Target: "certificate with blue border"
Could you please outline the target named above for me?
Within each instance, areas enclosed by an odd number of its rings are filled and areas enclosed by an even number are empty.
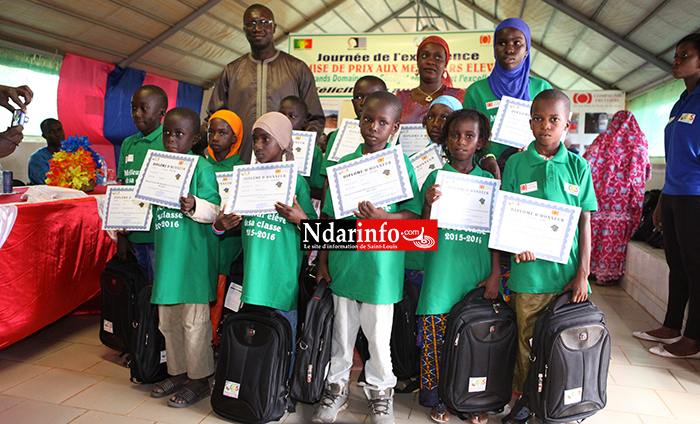
[[[135,186],[108,186],[106,192],[104,219],[102,225],[102,230],[120,230],[124,229],[130,231],[149,231],[152,219],[152,210],[151,205],[147,202],[139,200],[135,200],[133,196],[135,190]]]
[[[189,188],[199,156],[153,150],[149,150],[146,156],[135,184],[136,190],[134,194],[135,199],[170,208],[180,209],[179,197],[186,196],[189,192]]]
[[[479,232],[489,232],[491,227],[493,212],[499,191],[500,181],[495,179],[473,176],[466,174],[439,170],[435,183],[440,185],[441,197],[432,205],[430,219],[437,219],[439,228]]]
[[[417,123],[419,124],[401,124],[399,132],[399,138],[398,143],[402,145],[403,150],[405,155],[410,156],[423,149],[431,143],[431,141],[423,124]]]
[[[554,202],[507,192],[500,191],[495,207],[489,242],[489,248],[515,253],[520,253],[527,251],[534,253],[536,258],[564,264],[568,263],[570,252],[578,226],[581,207]]]
[[[337,162],[345,156],[356,151],[359,145],[364,142],[360,130],[360,124],[358,119],[344,119],[342,122],[330,152],[326,152],[330,161]],[[400,128],[395,134],[391,135],[388,141],[389,146],[393,146],[396,145],[400,132]]]
[[[335,217],[337,219],[353,215],[353,211],[357,210],[359,202],[368,201],[376,207],[381,207],[396,203],[414,197],[401,145],[393,147],[327,168],[330,193],[332,197]]]
[[[233,180],[233,170],[228,172],[221,172],[215,173],[218,185],[219,193],[221,200],[220,206],[222,207],[226,205],[230,196],[231,189],[231,185]]]
[[[500,103],[500,106],[492,126],[492,141],[513,147],[520,148],[528,146],[534,138],[530,125],[530,111],[532,102],[513,98],[507,96],[503,96]]]
[[[310,176],[312,167],[313,155],[317,134],[316,132],[304,131],[293,131],[292,137],[293,141],[293,151],[295,162],[297,165],[298,173],[303,176]]]
[[[442,155],[442,148],[436,144],[431,144],[413,155],[409,159],[413,165],[419,188],[421,190],[425,181],[431,172],[437,169],[441,169],[444,165],[445,161]]]
[[[297,170],[295,162],[274,162],[270,163],[235,166],[233,173],[230,195],[226,208],[227,213],[235,213],[241,215],[253,215],[271,213],[277,213],[274,207],[275,203],[280,202],[291,206],[296,189]]]

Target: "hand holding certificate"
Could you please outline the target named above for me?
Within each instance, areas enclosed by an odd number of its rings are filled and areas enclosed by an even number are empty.
[[[492,214],[499,190],[500,181],[499,180],[440,170],[437,175],[435,183],[440,185],[441,197],[432,205],[430,219],[438,219],[438,227],[443,228],[479,232],[489,232],[492,219]]]
[[[293,152],[294,158],[297,168],[299,174],[307,177],[311,175],[313,157],[315,142],[317,136],[317,132],[301,131],[294,130],[292,135],[293,145]],[[256,157],[254,151],[251,152],[250,164],[258,164],[259,162]]]
[[[413,155],[409,158],[414,168],[414,170],[418,183],[419,188],[422,188],[423,184],[431,172],[436,169],[441,169],[444,165],[445,162],[442,156],[442,150],[440,146],[436,144],[431,144]]]
[[[578,225],[581,208],[522,195],[500,191],[496,203],[488,248],[517,253],[528,251],[533,252],[536,258],[565,264],[569,261],[569,256]]]
[[[341,125],[332,148],[330,152],[326,152],[330,161],[337,162],[343,157],[356,151],[358,147],[363,141],[360,131],[359,119],[344,119]],[[399,130],[389,138],[388,143],[390,146],[394,146],[397,142],[400,131]]]
[[[378,208],[405,200],[413,197],[412,189],[401,146],[400,145],[345,162],[328,168],[329,188],[333,202],[335,218],[338,219],[352,215],[357,208],[359,202],[368,201]]]
[[[233,172],[217,172],[216,175],[219,190],[219,194],[221,198],[221,202],[220,206],[224,206],[227,205],[231,190],[231,186],[233,179]]]
[[[120,230],[124,229],[130,231],[149,231],[152,218],[152,209],[149,203],[142,201],[134,200],[133,196],[135,188],[132,186],[108,186],[106,193],[105,212],[102,224],[102,230]]]
[[[235,213],[241,215],[250,215],[270,213],[277,213],[275,203],[279,202],[289,205],[293,205],[293,198],[296,188],[297,171],[295,163],[291,162],[273,162],[260,164],[236,166],[233,173],[230,196],[226,208],[226,213]]]
[[[134,199],[140,200],[169,208],[180,209],[180,197],[187,196],[192,178],[199,156],[159,151],[149,150],[144,161],[135,185]]]
[[[500,106],[492,126],[493,130],[491,139],[495,142],[518,148],[526,147],[533,139],[533,135],[530,126],[530,110],[532,102],[513,98],[507,96],[503,96],[500,102]]]

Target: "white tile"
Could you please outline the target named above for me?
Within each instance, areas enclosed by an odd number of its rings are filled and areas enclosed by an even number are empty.
[[[120,414],[125,414],[132,410],[142,403],[150,398],[150,385],[136,385],[124,379],[107,378],[86,389],[62,403],[65,405],[111,413]],[[119,393],[119,396],[114,396],[114,393]]]
[[[651,389],[654,390],[659,389],[664,390],[684,392],[685,390],[668,370],[661,368],[647,367],[616,364],[610,364],[610,373],[613,377],[617,385]]]
[[[154,424],[154,421],[144,420],[135,418],[95,411],[89,411],[70,423],[72,424]]]
[[[687,392],[691,393],[700,394],[700,372],[695,371],[679,370],[670,370],[670,371],[684,388]]]
[[[4,392],[4,394],[22,398],[38,400],[53,403],[60,403],[98,382],[104,377],[64,370],[52,369],[12,388]]]
[[[19,362],[4,360],[0,360],[0,393],[12,387],[22,383],[42,373],[49,371],[52,368]]]
[[[615,345],[611,346],[611,364],[629,364],[629,362],[624,354],[622,350],[619,346],[613,346]]]
[[[34,336],[30,336],[22,340],[1,350],[0,351],[0,359],[4,359],[30,363],[70,345],[72,343],[56,340],[49,340],[42,337]]]
[[[130,369],[125,366],[122,359],[115,355],[118,360],[116,363],[112,360],[104,360],[84,370],[85,373],[101,375],[103,376],[119,378],[128,380],[130,377]]]
[[[697,424],[699,421],[688,421],[669,418],[654,417],[652,416],[640,415],[640,418],[644,424]]]
[[[132,417],[140,418],[150,420],[156,420],[166,422],[172,424],[195,424],[201,421],[212,412],[210,399],[206,398],[191,406],[186,408],[173,408],[167,406],[168,397],[157,399],[148,397],[148,399],[126,415]]]
[[[68,423],[85,412],[85,410],[64,406],[51,404],[43,402],[29,400],[21,403],[0,413],[0,422],[4,424],[64,424]]]
[[[114,355],[114,351],[104,346],[87,345],[79,343],[75,343],[51,354],[43,357],[33,363],[37,365],[44,365],[64,369],[79,371],[83,371],[93,366],[107,358]]]
[[[612,411],[604,409],[599,411],[591,417],[586,419],[584,423],[589,424],[641,424],[642,422],[639,416],[634,413],[629,413]]]
[[[18,398],[9,396],[1,395],[0,396],[0,412],[1,412],[10,408],[20,403],[25,400]]]
[[[698,414],[698,407],[700,404],[700,394],[682,393],[663,391],[657,391],[658,394],[676,418],[683,420],[694,421],[700,421],[700,417]]]
[[[678,369],[693,370],[693,366],[687,359],[681,359],[667,358],[652,354],[648,349],[623,346],[621,348],[632,365],[646,366],[670,369]]]
[[[672,417],[671,413],[659,396],[655,392],[650,390],[623,386],[611,385],[607,386],[608,400],[606,410],[611,411],[650,415],[666,417]]]
[[[102,344],[99,339],[100,319],[100,315],[70,315],[65,317],[48,327],[39,332],[38,335],[47,339],[60,340],[71,342],[87,344],[98,346]]]

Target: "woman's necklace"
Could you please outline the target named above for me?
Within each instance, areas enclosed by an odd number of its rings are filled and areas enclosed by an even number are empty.
[[[433,99],[432,95],[437,93],[438,92],[443,88],[443,84],[441,84],[439,88],[433,92],[429,94],[420,89],[420,87],[416,87],[417,90],[424,95],[426,95],[425,100],[428,104],[429,103],[433,101]]]

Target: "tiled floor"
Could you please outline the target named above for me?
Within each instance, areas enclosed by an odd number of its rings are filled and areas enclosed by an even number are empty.
[[[129,382],[129,370],[123,367],[117,352],[103,346],[98,339],[99,316],[72,316],[63,319],[32,336],[0,351],[0,424],[95,424],[154,424],[206,424],[226,422],[213,413],[207,399],[188,409],[167,408],[165,399],[149,398],[150,385],[136,385]],[[613,355],[608,382],[608,406],[585,423],[629,423],[660,424],[700,422],[700,360],[672,360],[654,356],[645,350],[654,343],[641,342],[631,336],[632,331],[653,328],[659,324],[619,287],[601,288],[595,287],[592,299],[605,314],[612,334]],[[396,395],[395,402],[396,423],[429,423],[428,409],[418,405],[417,394]],[[367,404],[360,389],[352,384],[350,406],[339,417],[338,423],[369,423]],[[296,413],[283,416],[283,423],[308,423],[314,406],[299,404]],[[495,416],[489,422],[501,422]]]

